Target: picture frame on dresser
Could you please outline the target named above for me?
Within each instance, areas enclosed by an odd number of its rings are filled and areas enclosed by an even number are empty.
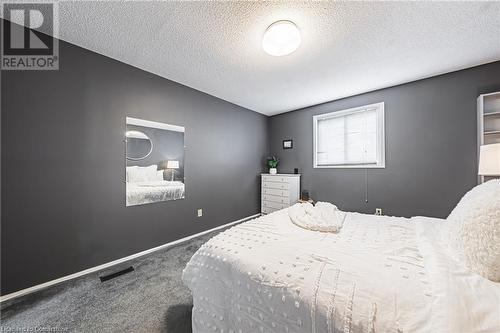
[[[298,202],[300,194],[300,174],[261,174],[261,214],[268,214],[278,210],[286,208]]]

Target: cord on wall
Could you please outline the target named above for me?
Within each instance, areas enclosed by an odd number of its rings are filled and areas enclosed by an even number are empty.
[[[365,203],[368,203],[368,170],[369,169],[365,168]]]

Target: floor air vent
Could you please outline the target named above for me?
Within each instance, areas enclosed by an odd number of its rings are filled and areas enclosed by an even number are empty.
[[[99,277],[102,283],[103,282],[104,282],[117,277],[134,271],[134,268],[131,266],[129,267],[116,272],[102,276]]]

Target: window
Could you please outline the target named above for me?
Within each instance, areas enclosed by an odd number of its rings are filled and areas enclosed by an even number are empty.
[[[385,168],[385,145],[384,122],[384,102],[320,115],[313,116],[314,145],[314,154],[313,159],[315,168]]]

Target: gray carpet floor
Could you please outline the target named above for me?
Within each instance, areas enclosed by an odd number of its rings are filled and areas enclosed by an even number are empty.
[[[221,231],[217,231],[125,263],[122,268],[133,266],[135,271],[125,274],[104,282],[100,281],[99,276],[116,271],[117,267],[108,270],[90,274],[2,304],[0,332],[149,332],[159,332],[178,333],[191,332],[191,318],[192,298],[189,290],[181,281],[182,270],[193,254],[201,245]]]

